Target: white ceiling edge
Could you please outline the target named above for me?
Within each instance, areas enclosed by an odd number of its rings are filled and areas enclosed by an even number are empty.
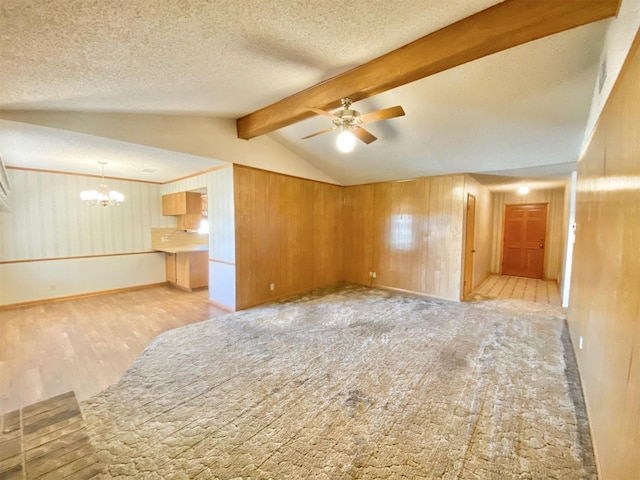
[[[4,152],[9,152],[7,166],[12,167],[96,176],[100,174],[100,161],[106,161],[105,177],[159,183],[166,183],[229,164],[218,160],[97,136],[0,119],[0,143]],[[491,191],[505,191],[514,189],[525,183],[533,190],[563,187],[576,165],[566,164],[487,172],[483,174],[460,172],[451,174],[469,174]],[[11,154],[16,150],[27,154],[18,160]],[[422,175],[409,178],[400,178],[388,181],[399,181],[428,176]],[[25,152],[23,148],[25,144],[31,147]],[[149,168],[154,172],[144,172]]]
[[[520,187],[525,186],[532,190],[547,190],[566,187],[567,183],[569,182],[569,178],[565,179],[550,179],[546,180],[534,177],[514,177],[492,176],[477,174],[471,174],[469,175],[477,181],[491,192],[498,192],[517,191]]]
[[[581,149],[586,149],[598,119],[618,77],[634,40],[640,29],[640,0],[622,0],[617,17],[610,20],[607,28],[599,61],[599,71],[598,80],[594,87],[592,101]]]
[[[191,176],[229,163],[218,160],[104,137],[0,119],[0,143],[9,167],[56,171],[96,176],[100,171],[99,161],[106,161],[105,172],[106,177],[161,183],[167,183],[183,177]],[[567,163],[506,170],[481,172],[477,176],[472,172],[452,172],[447,174],[470,174],[490,190],[510,189],[525,182],[533,188],[553,188],[564,184],[576,167],[576,163]],[[384,181],[398,181],[435,175],[416,175],[411,177],[400,177]],[[250,141],[240,141],[244,146],[257,145],[260,141],[255,139]],[[251,165],[257,168],[278,172],[266,165]],[[338,155],[338,161],[348,162],[348,155]],[[272,141],[279,143],[277,134],[272,134]],[[295,155],[295,145],[287,147],[285,142],[284,148],[291,148]],[[332,183],[345,186],[358,184],[343,184],[333,181]],[[289,169],[278,173],[292,174]],[[13,152],[20,152],[20,157],[13,156]],[[308,175],[293,175],[313,179]],[[312,166],[314,161],[307,159]],[[154,172],[145,172],[148,168]]]
[[[355,150],[347,155],[337,153],[335,146],[335,131],[302,141],[301,137],[328,127],[326,118],[317,116],[271,133],[276,140],[347,185],[458,173],[480,173],[517,168],[576,162],[579,157],[598,68],[597,64],[608,19],[537,40],[448,70],[356,103],[353,108],[363,113],[396,105],[402,105],[407,115],[374,124],[367,127],[379,140],[369,145],[357,144]]]
[[[218,160],[166,150],[149,146],[48,127],[16,122],[0,119],[0,146],[7,166],[20,168],[90,175],[100,175],[101,169],[99,162],[105,162],[104,175],[113,178],[162,183],[227,164]]]
[[[0,147],[8,163],[13,166],[75,172],[86,172],[87,159],[110,161],[115,176],[148,181],[165,182],[200,173],[218,166],[233,163],[335,184],[340,183],[320,169],[268,137],[264,136],[248,141],[237,138],[234,120],[202,116],[98,112],[6,111],[0,113]],[[153,167],[158,173],[141,176],[140,171]],[[121,150],[124,161],[117,160],[117,149]],[[158,164],[154,167],[147,166],[147,161]]]
[[[29,107],[73,110],[81,104],[94,111],[71,112],[72,131],[163,150],[173,174],[162,177],[170,181],[180,177],[192,160],[191,175],[202,171],[201,162],[229,162],[336,184],[348,185],[461,173],[495,173],[532,166],[543,174],[549,163],[564,164],[578,159],[597,71],[597,65],[608,20],[573,29],[494,54],[357,103],[357,109],[365,112],[401,103],[408,115],[370,126],[379,140],[368,146],[359,145],[351,156],[337,153],[330,134],[304,141],[299,138],[327,126],[317,117],[249,141],[236,139],[234,120],[226,117],[258,108],[319,81],[310,79],[324,68],[337,71],[354,62],[359,63],[498,2],[494,0],[427,2],[412,0],[395,6],[381,0],[371,3],[361,17],[332,19],[333,13],[322,6],[338,4],[337,0],[293,4],[282,0],[246,12],[234,1],[217,6],[175,3],[141,6],[148,17],[132,17],[108,0],[78,12],[70,8],[72,0],[53,2],[37,0],[30,10],[22,8],[19,0],[10,0],[3,8],[8,47],[1,58],[7,61],[4,79],[14,80],[1,96],[11,104],[27,99]],[[47,159],[47,143],[35,133],[12,151],[26,162],[40,161],[46,167],[71,158],[94,163],[104,139],[94,140],[95,156],[73,144],[63,124],[52,121],[43,126],[61,130],[56,147],[66,146],[68,151]],[[372,30],[370,19],[388,34],[352,44],[338,40]],[[230,32],[208,29],[209,37],[201,35],[209,20],[223,23]],[[113,37],[113,21],[132,37]],[[290,22],[320,10],[312,22]],[[178,110],[182,104],[183,114],[166,116],[162,109]],[[199,115],[185,114],[195,104],[204,109]],[[147,151],[139,158],[151,164],[154,152]],[[103,115],[110,122],[85,121]],[[339,4],[350,12],[362,7]],[[119,169],[114,156],[108,169]],[[127,107],[138,113],[117,114]],[[28,115],[39,115],[32,110],[22,110]],[[135,39],[136,50],[126,43]]]

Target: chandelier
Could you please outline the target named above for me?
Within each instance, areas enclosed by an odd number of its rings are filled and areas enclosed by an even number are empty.
[[[107,162],[98,161],[101,166],[101,172],[102,180],[99,191],[93,190],[82,191],[80,194],[80,198],[88,205],[93,206],[99,205],[106,206],[119,206],[124,200],[124,196],[122,193],[115,191],[111,191],[107,193],[107,188],[104,177],[104,166]]]

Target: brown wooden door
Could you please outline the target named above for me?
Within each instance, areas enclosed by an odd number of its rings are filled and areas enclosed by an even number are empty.
[[[546,243],[547,204],[527,204],[523,205],[505,205],[504,232],[502,274],[542,279],[544,270],[544,250]]]
[[[474,255],[475,251],[474,247],[475,235],[475,219],[476,199],[474,195],[468,193],[467,202],[466,229],[465,241],[464,272],[464,278],[463,297],[465,297],[472,291],[473,285],[473,271]]]

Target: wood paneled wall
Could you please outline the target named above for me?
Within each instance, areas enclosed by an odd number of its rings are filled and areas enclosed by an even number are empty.
[[[564,246],[563,242],[565,226],[565,187],[541,190],[533,190],[524,196],[516,192],[494,192],[492,196],[493,216],[493,233],[491,270],[495,273],[501,273],[502,263],[504,206],[511,204],[548,203],[547,234],[544,268],[544,278],[557,280],[562,268]]]
[[[460,298],[462,235],[464,212],[464,175],[421,178],[409,181],[389,182],[359,186],[345,187],[343,221],[344,243],[344,280],[401,289],[456,300]],[[373,281],[369,276],[369,272],[375,272],[378,277]]]
[[[240,166],[234,166],[236,253],[236,309],[242,309],[301,291],[332,284],[341,280],[342,264],[341,233],[342,187]]]
[[[362,284],[368,284],[372,281],[368,274],[373,270],[373,246],[375,241],[373,224],[374,212],[375,184],[354,186],[344,188],[343,223],[340,227],[343,231],[343,279],[349,281]]]
[[[640,477],[640,347],[640,83],[640,35],[635,40],[620,76],[604,108],[588,145],[578,166],[576,217],[577,224],[569,305],[569,325],[582,379],[601,479],[631,479]]]

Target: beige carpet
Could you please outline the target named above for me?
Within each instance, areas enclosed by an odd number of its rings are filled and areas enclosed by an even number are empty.
[[[81,405],[98,454],[110,477],[151,479],[222,478],[266,479],[513,478],[575,479],[596,477],[586,418],[561,308],[511,300],[493,300],[470,303],[452,303],[345,284],[284,302],[229,315],[167,332],[154,341],[118,383]]]

